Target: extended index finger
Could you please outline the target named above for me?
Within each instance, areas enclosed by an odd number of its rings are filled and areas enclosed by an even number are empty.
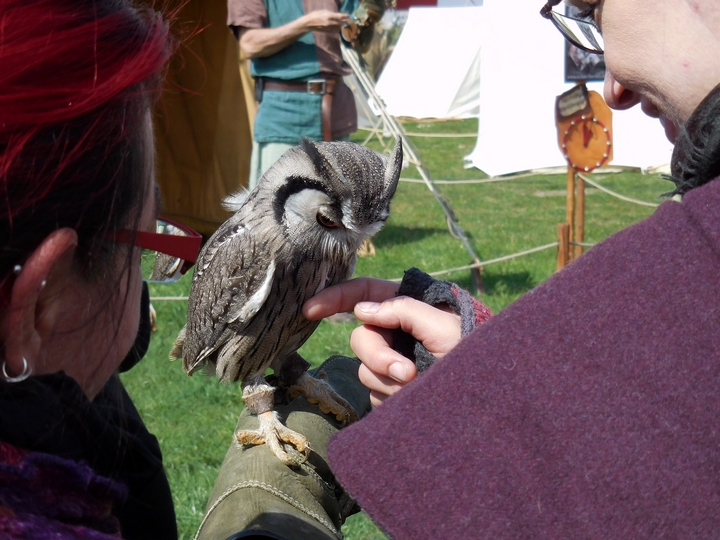
[[[357,278],[325,289],[306,302],[303,307],[303,315],[310,320],[318,320],[339,313],[353,311],[356,304],[361,301],[380,302],[396,296],[399,284],[389,281],[373,278]]]

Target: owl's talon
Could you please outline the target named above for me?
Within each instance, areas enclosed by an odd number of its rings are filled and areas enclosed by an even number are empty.
[[[303,451],[305,452],[298,452],[302,457],[298,459],[294,458],[291,458],[295,461],[293,461],[293,465],[301,465],[307,461],[309,457],[311,449],[309,445],[307,445],[305,450]]]
[[[331,414],[331,412],[330,407],[324,404],[318,403],[318,405],[321,411],[325,414]]]
[[[238,443],[249,446],[254,445],[267,444],[268,448],[286,465],[291,466],[304,463],[307,459],[311,450],[307,440],[304,436],[284,426],[273,410],[257,415],[260,424],[258,430],[239,430],[234,434]],[[283,443],[287,443],[295,447],[299,453],[305,455],[299,461],[284,450]]]
[[[313,404],[317,404],[322,413],[334,415],[337,420],[346,424],[350,424],[358,419],[357,414],[350,404],[336,392],[325,380],[315,378],[305,372],[290,389],[291,393],[296,393],[305,397],[307,401]]]
[[[264,444],[265,442],[265,438],[263,434],[258,431],[246,430],[238,430],[235,434],[235,438],[239,444],[249,446]]]

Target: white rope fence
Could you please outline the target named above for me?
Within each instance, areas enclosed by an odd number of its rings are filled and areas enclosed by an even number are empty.
[[[489,265],[501,262],[549,249],[559,246],[557,241],[552,243],[530,249],[516,253],[468,265],[432,272],[428,272],[428,275],[433,276],[437,276],[476,268],[480,268]],[[393,278],[388,281],[401,282],[403,278]]]
[[[558,241],[512,254],[484,261],[463,266],[440,270],[427,273],[431,276],[439,276],[483,267],[538,252],[558,247]],[[493,177],[484,179],[456,180],[434,180],[438,184],[478,184],[509,181],[530,176],[537,176],[538,171],[503,177]],[[579,177],[588,184],[609,195],[624,201],[648,207],[656,207],[660,204],[642,201],[625,196],[613,191],[590,179],[588,175],[577,173]],[[150,301],[188,301],[188,296],[152,296]],[[420,179],[400,178],[400,181],[411,183],[425,183]],[[595,243],[575,242],[570,242],[570,245],[577,245],[585,247],[593,247]],[[394,278],[389,281],[401,282],[403,278]],[[455,136],[466,136],[462,135],[447,134]]]
[[[659,203],[653,203],[642,201],[621,195],[607,188],[606,188],[592,180],[586,175],[578,173],[578,177],[587,183],[605,193],[612,196],[624,201],[644,206],[653,207],[659,206]]]
[[[448,179],[440,180],[434,180],[434,184],[447,185],[482,184],[512,181],[545,173],[532,172],[522,173],[515,175],[499,177],[493,177],[482,179],[464,179],[452,180]],[[578,177],[582,178],[586,183],[609,195],[624,201],[648,207],[656,207],[660,204],[642,201],[625,196],[611,190],[594,181],[584,174],[578,174]],[[399,181],[409,183],[424,183],[422,179],[406,178],[401,177]]]
[[[433,183],[438,184],[452,185],[471,184],[480,184],[510,181],[529,176],[536,176],[536,173],[527,173],[520,175],[515,175],[511,177],[493,177],[482,179],[465,179],[449,180],[451,179],[443,180],[433,180]],[[411,183],[418,183],[423,184],[425,180],[412,178],[402,178],[398,179],[402,182]]]
[[[506,261],[523,256],[553,248],[558,247],[558,242],[553,242],[548,244],[526,250],[516,253],[468,265],[446,269],[427,273],[431,276],[436,276],[478,268]],[[150,301],[188,301],[188,296],[151,296]],[[393,278],[388,281],[401,282],[403,278]]]
[[[477,138],[478,134],[476,133],[423,133],[409,132],[405,131],[406,135],[415,137],[428,138]],[[376,129],[368,127],[360,126],[359,125],[358,130],[368,131],[372,134],[381,134],[388,138],[391,136],[382,129]]]
[[[434,180],[434,184],[478,184],[508,181],[544,173],[544,171],[531,171],[526,173],[522,173],[500,177],[493,177],[485,179],[441,180]],[[578,173],[578,177],[582,178],[585,182],[609,195],[624,201],[648,207],[656,207],[660,204],[642,201],[624,196],[601,185],[592,180],[586,175]],[[406,135],[415,137],[436,138],[473,138],[477,137],[477,133],[426,133],[406,132]],[[376,134],[385,133],[382,129],[366,127],[359,127],[359,129]],[[422,179],[400,178],[400,181],[408,183],[425,183]]]

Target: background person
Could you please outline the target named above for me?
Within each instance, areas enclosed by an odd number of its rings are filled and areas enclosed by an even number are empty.
[[[303,137],[326,141],[346,138],[357,129],[357,114],[352,91],[342,82],[342,77],[350,73],[349,67],[343,62],[340,46],[340,32],[352,13],[361,11],[371,22],[363,32],[372,32],[372,25],[384,14],[384,0],[323,0],[312,2],[297,0],[228,0],[228,24],[239,40],[241,50],[245,57],[251,59],[251,72],[256,82],[256,100],[259,105],[254,125],[254,141],[250,167],[249,188],[253,189],[259,178],[285,151],[298,144]]]

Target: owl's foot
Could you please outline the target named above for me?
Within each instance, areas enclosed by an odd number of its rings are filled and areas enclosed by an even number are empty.
[[[336,419],[346,425],[358,420],[358,415],[352,406],[333,389],[327,381],[327,376],[324,371],[320,371],[317,378],[312,377],[309,373],[303,373],[294,385],[289,388],[292,397],[296,397],[300,395],[304,396],[308,402],[319,405],[318,406],[323,413],[335,415]]]
[[[316,405],[312,405],[304,399],[296,399],[284,404],[278,404],[276,410],[288,427],[306,436],[313,450],[306,463],[301,466],[288,467],[263,447],[242,447],[233,441],[220,470],[207,506],[207,511],[197,535],[198,540],[226,538],[234,532],[254,527],[283,538],[294,538],[335,540],[341,536],[340,528],[343,520],[359,508],[338,484],[327,464],[327,448],[329,440],[340,428],[334,418],[320,413]],[[330,383],[360,414],[370,408],[369,392],[357,378],[359,361],[353,358],[334,356],[320,367],[328,374]],[[236,430],[256,430],[258,424],[255,416],[247,406],[240,416]],[[293,455],[297,456],[289,444],[285,448]]]
[[[302,435],[290,429],[283,425],[273,407],[275,388],[265,382],[264,378],[258,376],[248,381],[243,387],[243,398],[249,411],[257,416],[259,423],[259,430],[238,430],[235,434],[236,440],[243,445],[254,445],[267,444],[271,451],[285,464],[289,466],[301,464],[307,459],[310,449],[307,439]],[[295,447],[302,457],[296,458],[290,455],[283,447],[283,443],[289,443]]]
[[[303,463],[309,455],[310,447],[307,439],[302,435],[286,427],[280,420],[274,411],[267,411],[257,415],[259,422],[259,430],[238,430],[235,434],[236,440],[243,445],[254,445],[267,444],[270,449],[285,465],[292,466]],[[298,460],[286,452],[282,443],[292,444],[304,457]]]

